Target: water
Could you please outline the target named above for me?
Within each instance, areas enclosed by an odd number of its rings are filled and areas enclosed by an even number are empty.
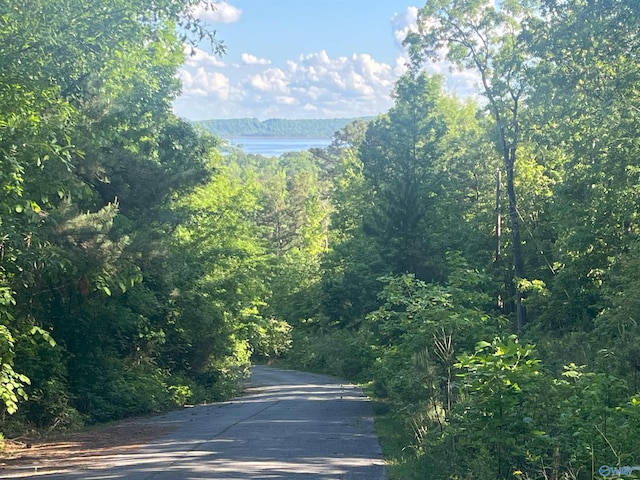
[[[226,139],[232,146],[241,147],[244,153],[251,154],[259,154],[270,157],[278,157],[287,152],[305,151],[311,148],[325,148],[331,143],[331,139],[321,138],[297,138],[275,137],[235,137]]]

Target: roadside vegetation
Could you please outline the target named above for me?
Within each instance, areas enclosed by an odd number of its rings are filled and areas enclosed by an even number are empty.
[[[634,0],[503,1],[499,10],[482,2],[431,0],[420,12],[420,28],[406,39],[413,63],[393,89],[394,107],[370,121],[355,120],[336,132],[331,147],[269,158],[235,151],[221,156],[216,138],[171,114],[171,102],[180,91],[176,73],[184,59],[184,45],[208,32],[186,13],[194,2],[131,0],[16,1],[0,18],[0,374],[1,431],[9,438],[29,431],[60,430],[232,396],[251,362],[277,359],[297,368],[334,374],[364,384],[374,401],[391,479],[545,479],[640,478],[640,450],[640,145],[636,137],[640,118],[640,9]],[[481,97],[462,100],[446,93],[441,77],[425,74],[424,63],[442,58],[478,77]],[[225,47],[210,35],[211,44],[221,53]]]

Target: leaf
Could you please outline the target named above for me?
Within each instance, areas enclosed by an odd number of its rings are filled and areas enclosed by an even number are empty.
[[[36,326],[33,326],[30,331],[31,336],[32,335],[36,335],[36,334],[40,335],[43,339],[49,343],[51,347],[55,347],[57,344],[54,338],[45,330],[40,327]]]

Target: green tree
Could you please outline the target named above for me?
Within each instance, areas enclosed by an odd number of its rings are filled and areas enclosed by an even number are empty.
[[[539,65],[533,70],[536,87],[532,97],[539,142],[562,159],[562,181],[554,190],[553,227],[556,232],[552,250],[557,267],[557,277],[549,284],[553,315],[544,319],[559,330],[589,330],[598,311],[611,305],[603,297],[603,289],[609,281],[609,270],[619,271],[618,262],[626,263],[626,256],[637,240],[637,167],[638,150],[633,134],[638,122],[638,97],[635,86],[637,72],[638,40],[635,4],[623,1],[605,2],[564,2],[543,2],[544,21],[532,22],[532,51]],[[627,281],[634,282],[633,274]]]
[[[526,277],[515,185],[515,166],[521,134],[520,110],[530,88],[527,73],[528,63],[527,50],[523,45],[522,29],[532,17],[532,12],[521,1],[503,2],[497,7],[489,3],[452,0],[440,0],[427,3],[419,12],[418,32],[409,34],[406,40],[414,63],[418,67],[427,59],[450,61],[456,67],[475,71],[479,78],[482,92],[488,102],[487,107],[496,124],[498,149],[503,159],[509,205],[509,218],[515,289],[515,301],[518,331],[526,325],[526,313],[523,302],[524,294],[518,282]]]
[[[535,447],[536,437],[545,434],[540,428],[544,421],[543,411],[535,408],[542,392],[540,388],[540,364],[534,345],[521,345],[516,337],[505,339],[496,338],[493,342],[480,341],[472,354],[462,353],[454,367],[460,370],[461,386],[461,400],[456,404],[451,421],[453,429],[457,430],[460,465],[455,465],[463,474],[467,471],[493,478],[512,478],[515,471],[528,472],[528,463]]]
[[[405,76],[397,84],[395,93],[396,103],[387,116],[380,117],[371,123],[359,153],[363,163],[363,175],[371,189],[372,208],[365,213],[363,228],[366,234],[375,242],[390,272],[399,273],[416,273],[419,277],[430,279],[438,277],[438,269],[429,240],[428,226],[430,212],[437,194],[436,163],[441,154],[437,143],[446,130],[442,112],[438,105],[441,95],[441,79],[423,74],[417,77]]]
[[[183,43],[208,37],[219,52],[222,46],[189,12],[194,2],[154,2],[131,0],[78,2],[16,1],[0,18],[0,58],[4,67],[0,75],[0,234],[3,254],[0,258],[0,286],[4,295],[2,323],[11,335],[2,363],[8,371],[15,362],[16,371],[28,373],[35,381],[24,391],[33,395],[23,414],[37,426],[67,425],[75,408],[102,419],[165,406],[167,399],[166,373],[155,364],[162,338],[163,293],[151,281],[140,283],[151,271],[142,259],[152,256],[165,260],[166,235],[177,223],[164,207],[171,196],[182,193],[211,176],[209,152],[214,145],[171,114],[171,102],[180,89],[174,74],[183,60]],[[58,339],[56,353],[34,341],[32,332]],[[4,377],[9,383],[22,378]]]
[[[344,148],[343,153],[342,175],[338,177],[333,192],[333,208],[330,235],[330,251],[325,258],[325,311],[328,317],[345,325],[362,318],[370,310],[379,307],[376,295],[383,285],[375,279],[390,273],[413,273],[425,280],[444,280],[449,272],[445,257],[447,250],[462,250],[476,265],[485,266],[490,260],[493,189],[491,162],[495,162],[481,123],[476,116],[476,105],[472,102],[462,103],[455,98],[444,95],[440,79],[423,74],[416,76],[410,74],[399,80],[396,91],[396,105],[385,115],[371,121],[359,148]]]

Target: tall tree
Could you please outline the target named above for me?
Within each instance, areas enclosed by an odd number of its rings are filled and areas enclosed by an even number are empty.
[[[492,2],[457,0],[435,0],[427,3],[419,12],[418,31],[408,35],[405,42],[409,45],[414,67],[418,68],[426,59],[447,60],[457,67],[474,71],[479,77],[482,92],[488,101],[488,107],[496,124],[498,145],[506,173],[506,188],[509,201],[509,219],[511,232],[517,327],[519,331],[526,325],[526,313],[523,302],[524,294],[519,282],[525,278],[525,268],[515,187],[515,169],[518,147],[521,136],[520,109],[528,93],[527,64],[526,50],[522,45],[522,27],[532,16],[531,10],[525,8],[525,3],[516,0],[501,2],[498,7]]]
[[[619,270],[630,262],[638,237],[640,199],[637,186],[640,152],[635,133],[639,120],[640,98],[637,87],[640,59],[640,40],[637,17],[638,5],[634,2],[619,0],[550,2],[542,2],[542,18],[531,24],[531,51],[535,55],[537,67],[532,70],[536,88],[531,97],[533,122],[539,126],[536,141],[562,160],[563,179],[554,189],[553,220],[556,233],[553,243],[553,253],[558,266],[557,276],[550,285],[551,297],[546,299],[545,308],[553,304],[546,317],[555,329],[592,329],[594,318],[603,310],[612,306],[602,297],[613,274],[616,284],[622,285]],[[633,284],[635,278],[629,277],[626,284]]]
[[[1,14],[0,27],[0,172],[0,289],[3,293],[0,324],[9,332],[0,362],[6,374],[13,362],[37,381],[29,389],[34,398],[25,412],[39,418],[38,424],[62,423],[71,417],[69,403],[89,414],[96,413],[108,417],[157,406],[171,397],[155,360],[162,335],[161,321],[169,297],[151,282],[145,261],[166,254],[166,232],[175,227],[177,216],[170,216],[165,206],[170,198],[209,178],[211,144],[171,113],[171,102],[180,90],[175,74],[183,59],[184,44],[209,36],[215,49],[222,47],[192,14],[195,1],[100,0],[16,1]],[[28,332],[49,333],[59,340],[57,354],[33,345]],[[3,374],[0,387],[16,387],[21,378]],[[137,389],[123,380],[134,377],[150,389]]]
[[[445,252],[457,250],[484,267],[489,256],[483,254],[491,237],[488,201],[492,201],[492,169],[486,165],[496,161],[477,116],[474,102],[461,103],[457,98],[444,96],[441,79],[423,73],[416,75],[410,73],[398,80],[395,92],[395,105],[388,113],[371,121],[357,149],[345,147],[342,170],[333,193],[333,206],[329,253],[325,257],[325,313],[341,325],[348,325],[361,319],[366,312],[378,306],[377,294],[383,286],[377,279],[388,274],[411,273],[424,280],[439,281],[446,279],[450,269]]]
[[[395,93],[396,103],[387,115],[379,117],[371,123],[359,152],[363,165],[363,175],[371,189],[372,208],[365,215],[363,229],[377,245],[390,270],[395,273],[416,273],[422,278],[432,278],[437,275],[438,268],[434,262],[427,227],[434,197],[438,195],[435,165],[440,155],[438,142],[447,130],[439,104],[441,92],[441,79],[423,74],[416,76],[407,74],[397,82]]]

